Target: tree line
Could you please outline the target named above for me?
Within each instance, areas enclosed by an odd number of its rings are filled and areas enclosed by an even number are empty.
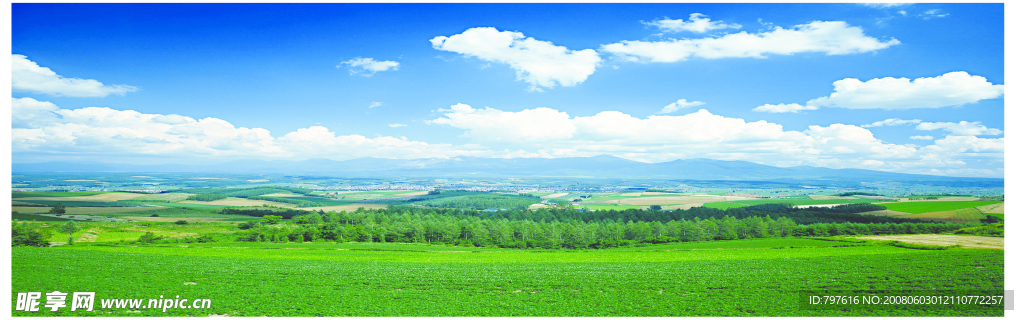
[[[852,222],[799,224],[792,218],[752,215],[741,218],[729,216],[662,221],[612,220],[517,220],[468,214],[458,211],[411,209],[395,207],[389,209],[359,210],[352,212],[315,212],[310,214],[294,216],[288,221],[269,214],[259,221],[252,221],[241,224],[236,235],[238,241],[295,242],[319,241],[333,241],[430,243],[465,246],[490,246],[510,248],[565,248],[570,249],[615,247],[643,243],[658,243],[805,236],[938,233],[956,230],[968,226],[961,224],[926,223],[856,223]]]

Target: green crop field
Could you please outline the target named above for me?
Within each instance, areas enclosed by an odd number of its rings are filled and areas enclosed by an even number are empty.
[[[703,242],[601,250],[525,250],[392,244],[304,244],[228,243],[140,246],[64,246],[48,248],[12,247],[12,292],[49,291],[95,291],[97,301],[114,298],[155,299],[162,295],[213,301],[211,309],[146,309],[132,310],[99,308],[89,315],[124,316],[206,316],[210,315],[257,316],[737,316],[1003,316],[1002,308],[940,308],[894,310],[882,308],[839,310],[801,310],[796,303],[798,290],[934,289],[947,290],[1003,289],[1004,257],[1002,250],[917,250],[887,246],[841,242],[791,238],[785,239]],[[47,310],[31,313],[16,311],[14,315],[88,315],[63,309],[53,314]],[[134,231],[123,234],[126,239],[137,235]]]
[[[920,202],[908,202],[880,203],[890,210],[911,213],[921,213],[953,210],[957,209],[977,207],[999,203],[1003,201],[922,201]]]
[[[729,202],[711,202],[709,203],[704,203],[703,206],[709,208],[719,209],[724,210],[732,208],[739,208],[749,206],[744,204]]]

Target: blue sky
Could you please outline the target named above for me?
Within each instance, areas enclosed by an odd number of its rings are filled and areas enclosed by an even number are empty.
[[[470,156],[485,157],[565,157],[607,154],[640,161],[659,162],[685,158],[741,160],[781,166],[803,165],[959,176],[1003,177],[1004,67],[1003,4],[916,4],[887,6],[848,4],[239,4],[14,4],[12,8],[12,162],[89,161],[128,163],[211,163],[242,159],[350,159],[364,157],[409,158]]]

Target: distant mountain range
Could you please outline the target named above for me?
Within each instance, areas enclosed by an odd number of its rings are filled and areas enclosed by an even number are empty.
[[[703,159],[678,160],[661,163],[643,163],[605,155],[600,156],[569,158],[516,158],[510,159],[463,157],[444,159],[414,159],[408,160],[373,158],[364,158],[342,161],[315,159],[299,161],[284,161],[242,160],[210,165],[128,165],[124,164],[51,162],[43,163],[14,163],[11,171],[16,173],[41,172],[170,172],[307,175],[347,177],[524,177],[540,178],[547,177],[659,179],[755,181],[785,180],[790,181],[808,180],[855,181],[898,181],[902,182],[927,181],[967,181],[1002,185],[1003,179],[993,178],[966,178],[895,173],[858,169],[834,169],[805,166],[783,168],[742,161],[730,161]]]

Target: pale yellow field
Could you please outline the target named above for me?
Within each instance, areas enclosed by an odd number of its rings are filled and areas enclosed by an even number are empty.
[[[657,192],[656,192],[644,192],[640,195],[648,196],[653,195],[678,195],[678,193]]]
[[[1000,214],[1004,214],[1004,203],[996,203],[998,204],[994,204],[978,207],[976,208],[978,209],[983,213]]]
[[[642,195],[642,192],[636,192],[632,193],[625,193],[621,194],[621,196],[632,197],[638,197]]]
[[[620,203],[619,200],[598,200],[594,201],[586,201],[583,203],[595,203],[612,204],[616,204]]]
[[[230,197],[224,199],[206,202],[207,201],[182,201],[179,203],[200,204],[212,205],[231,206],[262,206],[264,205],[289,208],[293,208],[297,205],[293,204],[285,203],[261,200],[254,200]]]
[[[944,246],[960,245],[966,248],[1004,249],[1004,237],[998,237],[973,236],[965,235],[945,235],[921,234],[919,235],[896,235],[878,236],[858,237],[860,238],[876,240],[894,240],[909,243]]]
[[[143,194],[114,192],[112,193],[108,193],[86,196],[64,197],[37,197],[17,198],[20,200],[40,200],[63,201],[81,201],[104,202],[109,202],[121,200],[127,200],[144,196],[147,196]]]
[[[814,200],[830,200],[849,199],[857,199],[854,197],[832,196],[822,195],[810,195],[807,197],[809,197]]]
[[[554,193],[556,194],[552,194],[540,197],[543,198],[548,199],[560,197],[568,195],[570,193]]]
[[[750,198],[743,197],[721,196],[660,196],[656,197],[649,197],[625,199],[618,200],[620,204],[640,205],[659,205],[682,204],[701,204],[709,202],[714,202],[736,200],[745,200]]]
[[[94,214],[115,213],[134,212],[155,210],[160,209],[164,209],[164,207],[66,207],[66,214]],[[49,212],[50,207],[26,207],[14,206],[11,211],[16,211],[20,213],[32,213]]]
[[[932,221],[950,222],[959,223],[977,222],[981,219],[985,219],[985,215],[975,208],[964,208],[953,210],[912,214],[900,216],[900,218],[917,219]]]
[[[352,212],[356,210],[361,207],[367,209],[384,209],[388,206],[384,204],[349,204],[347,205],[328,206],[318,207],[294,208],[300,210],[313,211],[317,211],[322,210],[326,212],[333,211],[339,212],[342,211]]]
[[[892,217],[897,216],[902,216],[909,215],[908,213],[896,211],[888,210],[882,210],[878,211],[873,211],[860,213],[860,214],[865,215],[884,216],[888,216]]]
[[[545,204],[541,204],[537,203],[539,204],[531,204],[529,207],[529,209],[533,210],[534,209],[540,209],[549,207],[549,206]]]

